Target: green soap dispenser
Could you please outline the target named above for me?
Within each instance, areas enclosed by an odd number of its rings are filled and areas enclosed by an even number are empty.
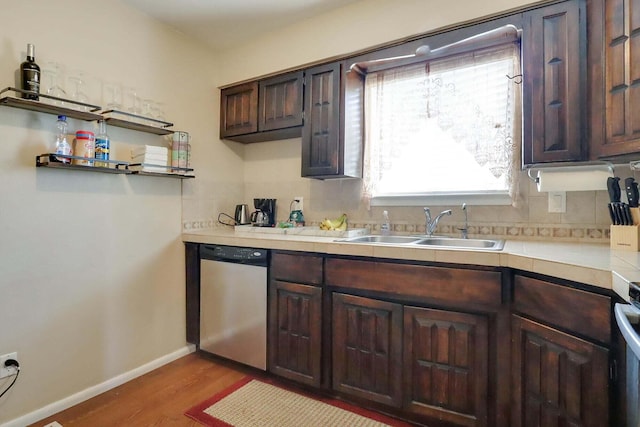
[[[293,210],[293,204],[299,202],[299,200],[295,199],[291,202],[290,207],[290,211],[289,222],[293,224],[297,227],[300,226],[304,226],[305,224],[304,216],[302,210]]]

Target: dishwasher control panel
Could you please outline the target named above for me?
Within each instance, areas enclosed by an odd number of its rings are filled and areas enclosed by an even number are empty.
[[[200,258],[202,259],[251,264],[264,265],[266,266],[268,257],[268,250],[255,248],[202,244],[200,247]]]

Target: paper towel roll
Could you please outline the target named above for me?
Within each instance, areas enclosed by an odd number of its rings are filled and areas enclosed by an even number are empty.
[[[607,190],[607,178],[614,175],[610,169],[576,168],[558,168],[552,169],[539,170],[536,178],[537,188],[539,192],[561,191],[582,191],[603,190]]]

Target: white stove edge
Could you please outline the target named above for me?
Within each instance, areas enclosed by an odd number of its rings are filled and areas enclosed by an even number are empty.
[[[640,282],[640,270],[630,270],[616,271],[612,271],[612,289],[622,298],[626,301],[630,303],[629,292],[629,282]]]

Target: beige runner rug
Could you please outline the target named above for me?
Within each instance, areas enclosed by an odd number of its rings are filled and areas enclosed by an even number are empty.
[[[184,414],[206,426],[223,427],[263,427],[267,426],[288,427],[321,427],[336,426],[363,427],[406,426],[411,425],[377,413],[362,409],[337,400],[312,398],[250,377],[247,377],[220,393],[195,406]]]

